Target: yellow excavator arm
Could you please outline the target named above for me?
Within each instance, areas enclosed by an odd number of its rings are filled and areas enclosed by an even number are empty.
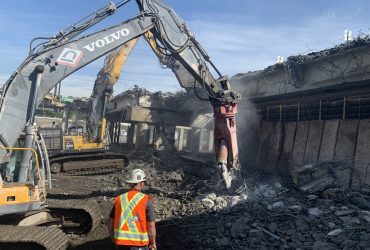
[[[104,142],[107,122],[105,117],[106,105],[112,94],[112,89],[119,79],[124,65],[138,41],[140,37],[138,37],[124,44],[120,47],[110,52],[105,59],[102,69],[99,71],[91,98],[90,111],[88,117],[88,140],[80,140],[78,142],[85,141],[86,145],[76,142],[74,149],[92,148],[96,147],[100,148],[106,146]],[[150,31],[144,34],[145,39],[157,56],[164,59],[158,48],[153,35]],[[100,132],[97,138],[92,135],[96,129],[99,122],[101,122],[101,127]]]
[[[81,150],[90,149],[100,149],[107,146],[107,141],[105,137],[106,133],[106,128],[107,122],[105,116],[107,102],[108,102],[113,92],[113,86],[116,84],[120,77],[123,67],[139,39],[139,37],[124,44],[118,48],[112,51],[107,55],[103,65],[97,76],[91,97],[90,108],[87,121],[87,136],[81,135],[68,135],[64,136],[64,149],[67,149],[67,144],[69,149]],[[100,132],[97,134],[95,133],[100,126]]]

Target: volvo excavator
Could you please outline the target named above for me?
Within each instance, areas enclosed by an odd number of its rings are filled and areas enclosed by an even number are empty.
[[[78,200],[57,202],[50,204],[47,199],[47,188],[51,183],[49,158],[42,137],[38,132],[34,122],[35,110],[45,95],[67,76],[124,44],[145,34],[150,31],[153,35],[155,45],[158,50],[160,62],[172,70],[183,88],[188,89],[201,90],[208,95],[207,99],[213,107],[215,124],[214,139],[217,165],[226,188],[232,192],[236,191],[241,181],[236,132],[235,116],[237,111],[237,102],[240,96],[231,89],[228,78],[222,75],[214,65],[205,51],[197,41],[185,23],[170,7],[160,0],[135,0],[140,10],[139,14],[119,24],[85,36],[78,36],[83,32],[115,12],[131,0],[124,0],[118,4],[111,3],[75,24],[62,31],[50,39],[36,38],[31,41],[29,54],[5,84],[0,99],[0,243],[0,248],[9,249],[14,248],[26,248],[61,249],[65,248],[69,240],[65,233],[86,233],[97,225],[99,214],[93,205]],[[218,74],[217,79],[211,74],[210,67]],[[36,41],[41,41],[35,46]]]

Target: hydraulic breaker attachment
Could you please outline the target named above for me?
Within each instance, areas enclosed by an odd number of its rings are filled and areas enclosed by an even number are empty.
[[[240,168],[241,168],[240,163],[238,157],[238,151],[237,138],[235,116],[237,112],[237,103],[224,103],[213,106],[214,112],[214,123],[215,121],[214,140],[215,149],[217,160],[217,165],[219,169],[223,180],[226,187],[231,193],[238,192],[238,190],[242,185],[242,180]]]

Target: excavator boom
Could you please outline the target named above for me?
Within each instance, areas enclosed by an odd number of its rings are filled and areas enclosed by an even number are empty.
[[[92,94],[90,100],[90,108],[89,112],[87,116],[87,130],[88,136],[90,141],[96,139],[99,139],[96,141],[102,142],[105,135],[105,126],[102,124],[100,132],[98,138],[94,135],[100,122],[105,123],[105,117],[106,105],[110,98],[113,92],[113,87],[119,79],[123,67],[127,59],[136,45],[140,37],[138,37],[129,41],[118,48],[110,52],[105,59],[104,64],[102,68],[99,72],[96,80],[94,86]]]

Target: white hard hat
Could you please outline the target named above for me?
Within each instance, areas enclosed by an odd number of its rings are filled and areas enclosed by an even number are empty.
[[[127,183],[134,183],[132,184],[143,182],[141,181],[146,181],[146,177],[144,171],[140,169],[135,169],[131,171],[130,170],[128,177]]]

